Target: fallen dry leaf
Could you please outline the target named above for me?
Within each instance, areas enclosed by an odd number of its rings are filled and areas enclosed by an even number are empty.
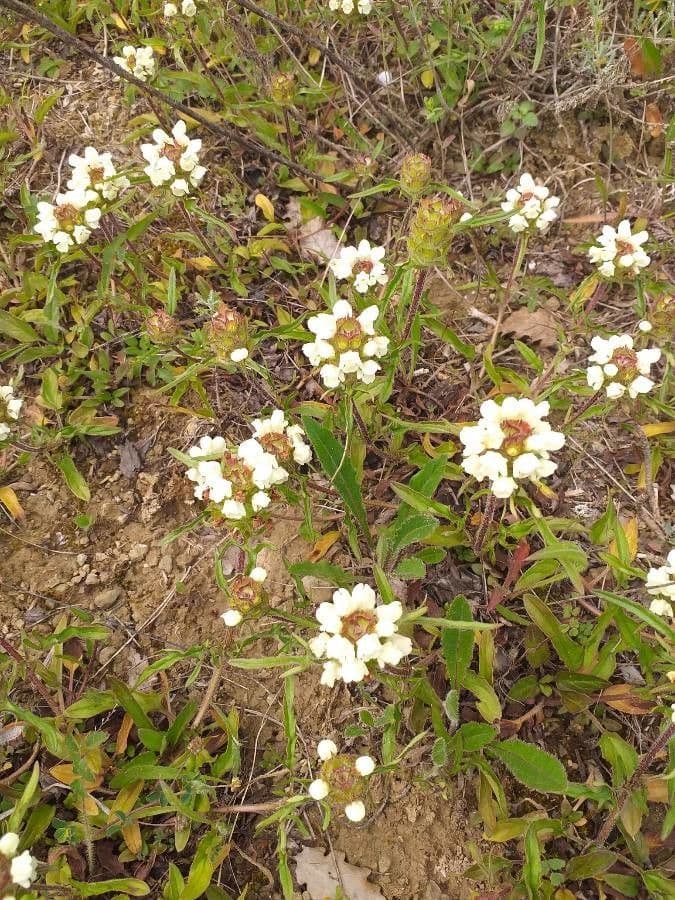
[[[646,67],[643,53],[638,41],[634,37],[630,36],[624,40],[623,47],[625,53],[628,59],[630,65],[631,75],[638,77],[643,77],[646,72]]]
[[[599,698],[604,703],[619,711],[634,715],[643,715],[650,714],[653,710],[655,705],[653,701],[642,698],[630,684],[622,684],[618,683],[609,686],[601,691]]]
[[[656,103],[648,103],[645,108],[645,120],[647,124],[649,133],[652,138],[657,138],[661,136],[665,129],[663,117],[661,111]]]
[[[371,870],[351,865],[345,861],[345,854],[339,851],[325,856],[321,848],[304,847],[301,853],[296,858],[296,879],[299,885],[304,884],[312,900],[335,900],[336,896],[344,897],[348,900],[382,900],[383,896],[379,887],[368,881]],[[343,892],[338,894],[339,889]]]
[[[299,228],[298,235],[298,242],[302,251],[330,260],[337,253],[339,242],[333,233],[321,217],[314,217]]]
[[[523,307],[510,314],[503,323],[503,332],[512,333],[517,337],[526,339],[528,343],[534,342],[539,344],[543,347],[554,347],[557,343],[557,335],[558,327],[554,318],[550,311],[544,308],[539,308],[531,312]]]

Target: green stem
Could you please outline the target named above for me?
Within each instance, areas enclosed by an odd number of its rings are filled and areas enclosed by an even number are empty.
[[[513,264],[505,287],[500,300],[500,304],[498,313],[494,328],[489,342],[485,352],[486,355],[491,356],[497,341],[516,278],[521,268],[527,248],[528,240],[528,235],[525,233],[519,237]]]

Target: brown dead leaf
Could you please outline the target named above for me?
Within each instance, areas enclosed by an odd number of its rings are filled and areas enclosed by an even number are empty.
[[[341,531],[331,531],[324,534],[317,540],[308,556],[308,562],[317,562],[324,557],[330,548],[334,545],[341,535]]]
[[[371,870],[346,863],[345,854],[339,851],[325,856],[321,848],[304,847],[301,853],[295,858],[296,866],[296,879],[299,884],[305,884],[310,900],[335,900],[336,896],[347,897],[351,900],[382,900],[383,896],[379,887],[367,881]]]
[[[519,338],[525,339],[527,343],[538,343],[543,347],[550,348],[556,346],[558,327],[554,318],[550,311],[544,308],[539,308],[531,312],[523,306],[509,315],[503,323],[503,332],[513,334]]]
[[[643,77],[646,73],[646,67],[643,53],[638,41],[633,37],[629,36],[624,40],[623,47],[625,53],[629,61],[631,74],[636,77]]]
[[[599,699],[606,704],[619,711],[633,715],[646,715],[651,713],[655,707],[652,701],[642,698],[637,692],[634,687],[626,683],[619,683],[611,685],[600,692]]]
[[[648,103],[645,107],[645,120],[647,124],[649,133],[652,138],[658,138],[663,134],[665,129],[663,117],[661,111],[656,103]]]

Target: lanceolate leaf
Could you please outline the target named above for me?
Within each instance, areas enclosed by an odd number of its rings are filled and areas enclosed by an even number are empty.
[[[355,471],[351,462],[345,455],[344,449],[328,429],[311,418],[303,417],[303,426],[322,467],[341,497],[346,508],[356,521],[364,537],[370,540],[370,532],[365,509]]]
[[[441,642],[449,683],[452,688],[459,688],[464,673],[468,670],[473,653],[474,635],[472,631],[465,631],[449,628],[442,631]],[[448,620],[472,621],[471,607],[465,597],[459,596],[450,605],[447,615]]]
[[[515,778],[528,788],[544,793],[564,793],[567,786],[567,777],[563,765],[554,756],[532,744],[515,738],[510,740],[501,742],[490,747],[489,752],[495,755],[502,762]]]

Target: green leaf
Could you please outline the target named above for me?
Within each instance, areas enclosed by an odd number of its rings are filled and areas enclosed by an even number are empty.
[[[70,490],[77,498],[87,502],[90,500],[90,490],[85,480],[77,468],[72,458],[67,452],[55,459],[55,463],[63,474],[67,485]]]
[[[56,411],[61,410],[63,402],[63,397],[58,385],[58,376],[56,372],[53,368],[48,368],[42,374],[40,397],[42,404],[49,409]]]
[[[524,606],[529,616],[537,626],[550,640],[557,653],[569,670],[575,671],[581,666],[583,655],[583,649],[564,633],[559,622],[543,601],[535,595],[529,594],[523,598]]]
[[[406,518],[402,521],[395,520],[385,530],[385,540],[390,550],[389,555],[394,557],[404,549],[409,546],[420,541],[433,532],[438,524],[438,520],[432,516],[416,513]]]
[[[0,309],[0,333],[5,337],[11,338],[21,343],[31,343],[39,341],[40,337],[33,327],[28,323],[6,311]]]
[[[348,573],[342,568],[332,564],[323,559],[317,562],[299,562],[288,566],[288,570],[291,575],[298,578],[302,578],[306,576],[310,576],[322,579],[339,587],[351,587],[354,581],[353,576]]]
[[[560,794],[564,793],[567,787],[567,776],[561,762],[549,753],[519,739],[514,738],[507,741],[502,741],[489,748],[489,752],[498,758],[518,781],[530,789],[545,793],[553,793]]]
[[[435,766],[442,767],[447,763],[448,755],[447,745],[445,739],[441,737],[436,740],[432,748],[431,755],[432,761]]]
[[[55,806],[44,804],[39,804],[32,809],[22,833],[19,848],[19,852],[29,849],[35,845],[43,834],[46,832],[54,817],[56,810]]]
[[[110,691],[90,690],[84,694],[81,698],[68,706],[64,712],[65,717],[69,719],[87,719],[113,709],[116,705],[116,701],[113,695]]]
[[[399,562],[395,569],[395,574],[405,580],[415,580],[424,578],[426,574],[426,564],[420,559],[414,556]]]
[[[346,456],[344,449],[329,430],[310,417],[302,417],[303,426],[322,467],[341,497],[346,508],[358,524],[364,537],[370,542],[370,531],[360,489],[355,470],[351,462]]]
[[[177,778],[183,774],[182,768],[157,765],[149,763],[132,763],[126,766],[116,775],[110,780],[110,788],[114,790],[118,790],[136,781],[154,781],[162,779],[167,780],[172,780]]]
[[[469,722],[462,724],[456,733],[461,739],[463,748],[467,752],[475,752],[482,749],[493,741],[497,735],[497,729],[493,726],[485,723],[475,722]]]
[[[463,687],[465,688],[477,698],[477,708],[480,714],[488,723],[492,723],[501,717],[501,706],[498,698],[493,688],[485,678],[470,671],[466,671],[462,676],[461,681]]]
[[[114,696],[117,701],[129,715],[133,720],[137,727],[144,728],[154,732],[154,727],[152,722],[142,708],[131,690],[125,683],[118,679],[111,676],[106,680]]]
[[[449,628],[443,630],[441,637],[441,644],[449,682],[452,688],[458,689],[466,672],[469,668],[473,654],[474,640],[473,632]],[[445,618],[451,621],[472,621],[471,607],[464,596],[459,596],[454,599],[449,608]]]
[[[226,850],[225,839],[215,831],[208,834],[200,841],[190,868],[186,883],[181,895],[181,900],[195,900],[203,894],[209,886],[214,873],[221,861]]]
[[[110,893],[114,891],[119,891],[127,895],[135,897],[147,896],[150,892],[150,887],[144,882],[134,878],[120,878],[97,882],[84,883],[72,880],[67,883],[71,887],[82,897],[102,896]]]
[[[415,490],[411,486],[395,483],[390,485],[393,490],[406,504],[419,512],[426,513],[432,512],[442,517],[450,519],[454,521],[458,518],[454,512],[445,504],[432,500],[423,493]],[[397,520],[402,519],[407,519],[411,514],[411,510],[406,510],[406,515],[402,517],[403,507],[397,516]]]
[[[667,638],[670,642],[675,642],[675,629],[669,626],[663,618],[653,613],[646,607],[629,599],[607,591],[597,590],[596,594],[598,597],[633,614],[643,622]]]
[[[537,823],[534,823],[529,826],[525,836],[524,847],[525,853],[523,871],[523,879],[528,895],[529,900],[539,900],[540,894],[540,887],[543,873],[540,848],[539,844],[538,835]]]
[[[30,806],[39,784],[40,766],[36,761],[33,767],[31,774],[23,789],[21,795],[17,801],[8,822],[7,830],[10,832],[19,832],[24,816]]]
[[[570,859],[566,865],[565,876],[568,880],[577,881],[583,880],[589,878],[594,878],[604,873],[613,866],[618,857],[617,854],[607,850],[597,850]]]
[[[675,895],[675,881],[656,871],[643,871],[640,873],[645,886],[649,892],[650,900],[672,900]]]

